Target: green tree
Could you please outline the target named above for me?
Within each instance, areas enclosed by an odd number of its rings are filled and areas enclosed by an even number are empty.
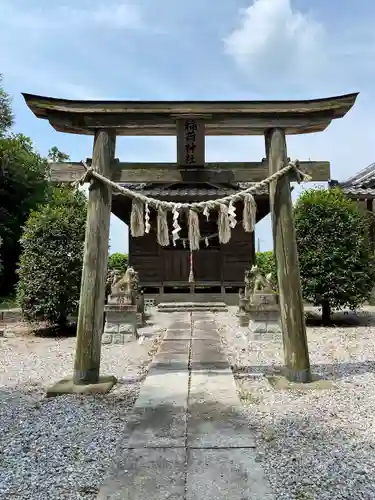
[[[30,139],[21,134],[0,137],[0,236],[3,240],[3,244],[0,250],[4,267],[4,271],[0,279],[0,295],[6,295],[12,291],[16,280],[16,266],[19,259],[20,251],[19,241],[21,234],[21,229],[27,219],[29,212],[39,204],[45,201],[48,194],[48,184],[47,179],[48,167],[47,163],[34,149]]]
[[[61,151],[55,146],[48,151],[47,157],[48,161],[55,162],[61,162],[69,160],[69,155]]]
[[[124,273],[127,269],[128,265],[128,254],[118,252],[110,255],[108,261],[108,271],[119,270]]]
[[[79,191],[68,186],[54,188],[50,202],[32,211],[25,225],[21,241],[22,251],[19,268],[18,300],[26,319],[30,321],[46,321],[51,324],[65,326],[68,315],[76,313],[79,301],[83,256],[87,201],[85,195]]]
[[[19,240],[21,236],[22,228],[26,221],[31,210],[35,209],[39,203],[47,202],[51,194],[51,188],[48,184],[48,164],[47,159],[38,154],[29,138],[21,134],[11,134],[11,127],[13,123],[13,117],[10,98],[1,85],[2,78],[0,74],[0,209],[0,237],[3,243],[0,249],[0,259],[3,264],[3,272],[0,276],[0,296],[6,296],[13,293],[15,284],[17,280],[16,269],[21,250]],[[53,161],[62,161],[69,158],[54,146],[48,153],[48,160]]]
[[[12,111],[11,100],[10,96],[5,91],[2,86],[3,77],[0,73],[0,138],[11,128],[13,124],[14,118]]]
[[[375,263],[369,235],[370,222],[369,215],[358,207],[356,203],[348,199],[339,188],[329,190],[321,189],[305,191],[298,199],[295,208],[295,218],[301,277],[304,298],[318,306],[322,306],[322,317],[324,325],[329,323],[332,309],[346,308],[355,309],[369,299],[375,282]]]
[[[263,276],[265,276],[270,273],[272,274],[272,281],[275,288],[277,281],[276,266],[275,257],[273,251],[266,251],[264,252],[256,252],[256,264]]]

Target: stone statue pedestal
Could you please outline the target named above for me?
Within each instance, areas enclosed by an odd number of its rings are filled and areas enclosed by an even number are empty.
[[[133,305],[129,303],[123,303],[113,302],[113,299],[109,299],[109,303],[103,307],[106,317],[102,339],[102,344],[123,344],[138,338],[137,325],[137,305]]]
[[[281,331],[280,324],[280,308],[277,302],[277,295],[273,293],[264,293],[261,291],[253,294],[251,302],[248,307],[248,311],[250,322],[249,327],[253,333],[278,333]]]

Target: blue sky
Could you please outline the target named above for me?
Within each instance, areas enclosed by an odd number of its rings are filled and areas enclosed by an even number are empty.
[[[47,122],[36,119],[25,105],[20,92],[76,99],[290,99],[323,97],[359,91],[360,95],[354,108],[344,119],[335,121],[325,132],[288,138],[288,153],[291,159],[331,160],[332,178],[343,180],[375,160],[372,144],[375,133],[375,29],[375,2],[368,0],[313,0],[192,0],[185,2],[174,0],[68,0],[52,2],[47,0],[0,0],[0,71],[4,76],[5,89],[14,97],[15,130],[30,136],[41,153],[45,154],[53,144],[77,161],[92,155],[92,138],[55,132]],[[176,161],[175,139],[171,138],[119,138],[115,155],[123,161]],[[264,155],[263,138],[208,138],[206,148],[206,161],[259,161]],[[127,251],[127,230],[122,222],[113,217],[111,225],[111,251]],[[258,225],[256,233],[263,251],[272,247],[269,217]]]

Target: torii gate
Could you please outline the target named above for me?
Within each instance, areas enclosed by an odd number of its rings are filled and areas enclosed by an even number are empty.
[[[92,164],[98,173],[116,182],[174,182],[182,180],[195,168],[200,181],[212,179],[222,182],[257,182],[281,169],[287,160],[286,135],[312,133],[325,130],[332,119],[343,117],[355,103],[358,93],[329,98],[297,101],[75,101],[23,94],[27,104],[37,117],[47,119],[57,131],[94,136]],[[84,257],[77,330],[77,339],[73,378],[58,383],[47,392],[51,395],[66,393],[108,392],[116,381],[114,377],[100,377],[100,356],[104,301],[104,287],[107,265],[112,192],[109,186],[94,180],[89,191]],[[285,175],[270,185],[270,203],[279,292],[285,363],[288,378],[293,381],[308,382],[311,378],[291,195],[290,176]],[[177,136],[177,164],[136,164],[122,163],[115,159],[115,137],[132,135]],[[206,163],[204,156],[205,135],[263,135],[265,139],[266,160],[258,163]],[[85,171],[80,163],[59,163],[51,165],[51,180],[57,182],[70,182],[79,178]],[[330,164],[326,162],[300,162],[300,167],[315,181],[328,181],[330,177]],[[186,133],[186,124],[193,120],[195,124],[195,140],[192,148]]]

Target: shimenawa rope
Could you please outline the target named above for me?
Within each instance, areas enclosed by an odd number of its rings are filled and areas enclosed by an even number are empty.
[[[184,210],[188,212],[188,238],[191,251],[199,249],[199,244],[201,240],[199,224],[199,212],[203,212],[208,220],[210,211],[218,209],[218,234],[220,243],[227,243],[231,237],[231,229],[237,225],[235,203],[242,200],[244,205],[242,221],[244,230],[248,232],[254,231],[256,219],[256,204],[253,194],[285,175],[291,171],[295,172],[297,182],[310,180],[310,177],[299,169],[299,161],[289,161],[286,165],[267,178],[246,189],[218,199],[199,202],[183,203],[170,202],[149,197],[119,185],[97,172],[93,166],[88,167],[86,163],[82,162],[85,169],[85,174],[73,184],[80,185],[93,179],[101,181],[116,191],[132,199],[132,208],[130,224],[131,233],[133,237],[142,236],[150,231],[150,207],[157,211],[157,241],[162,246],[169,246],[171,239],[174,245],[179,238],[180,227],[178,222],[180,211]],[[168,224],[168,211],[173,213],[173,225],[172,238],[170,238]],[[204,237],[207,246],[208,239]]]

